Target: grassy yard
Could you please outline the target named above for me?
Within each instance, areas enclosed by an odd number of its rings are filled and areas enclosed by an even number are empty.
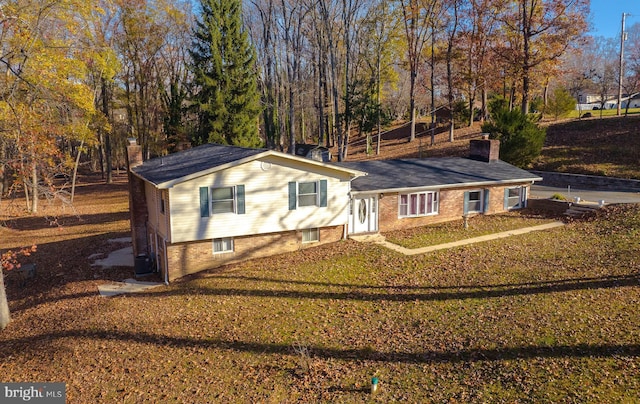
[[[120,185],[106,192],[97,188],[80,195],[77,209],[84,219],[61,217],[57,226],[40,225],[37,218],[8,220],[0,230],[0,249],[23,244],[37,234],[43,241],[39,245],[37,278],[21,290],[8,274],[7,284],[13,321],[0,335],[0,373],[2,381],[66,381],[69,403],[156,402],[204,403],[211,402],[457,402],[636,402],[640,396],[640,271],[640,206],[608,207],[592,220],[573,222],[563,227],[409,258],[373,244],[361,244],[349,241],[231,266],[221,271],[203,273],[144,294],[105,298],[97,296],[97,285],[122,276],[125,269],[101,270],[89,268],[89,254],[110,249],[108,240],[127,234],[126,195]],[[381,387],[374,397],[369,392],[370,379],[377,376]],[[102,197],[110,197],[110,204],[98,204]],[[419,232],[406,238],[419,239]]]
[[[384,233],[387,241],[412,249],[446,243],[497,233],[513,230],[525,227],[534,226],[552,222],[554,220],[527,210],[523,210],[488,216],[479,215],[468,218],[466,229],[462,219],[432,225],[425,228],[416,228]]]
[[[591,113],[593,117],[608,117],[617,116],[617,109],[613,109],[595,110],[589,110],[583,109],[582,111],[574,110],[569,113],[568,118],[578,118],[580,115],[580,111],[583,115],[586,113]],[[636,114],[640,114],[640,108],[631,108],[627,111],[628,115]],[[625,110],[624,107],[621,111],[621,115],[625,115]]]

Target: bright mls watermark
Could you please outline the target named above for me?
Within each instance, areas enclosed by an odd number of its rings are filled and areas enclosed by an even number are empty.
[[[0,383],[0,403],[5,404],[23,403],[27,402],[31,403],[48,404],[66,404],[66,383]]]

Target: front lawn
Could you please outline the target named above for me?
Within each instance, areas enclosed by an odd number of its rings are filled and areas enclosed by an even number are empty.
[[[202,403],[317,402],[634,402],[640,397],[640,272],[640,207],[605,207],[595,219],[554,229],[417,256],[406,257],[377,245],[348,241],[227,267],[222,271],[203,273],[144,294],[105,298],[97,296],[96,286],[111,276],[84,263],[89,251],[105,247],[107,238],[122,235],[118,227],[126,225],[119,213],[92,216],[100,221],[92,226],[85,220],[62,229],[30,229],[47,237],[38,252],[56,260],[48,266],[41,254],[37,279],[23,290],[8,284],[13,321],[0,335],[0,371],[2,381],[65,381],[69,403],[158,402]],[[371,397],[368,384],[374,375],[381,381],[378,393]],[[18,235],[20,222],[0,235]],[[85,241],[76,237],[79,230],[93,235]],[[69,242],[59,239],[68,232]]]
[[[386,240],[410,249],[447,243],[507,231],[553,222],[554,220],[535,214],[528,210],[492,215],[477,215],[467,219],[467,225],[465,229],[463,219],[446,222],[423,227],[402,230],[384,233]]]

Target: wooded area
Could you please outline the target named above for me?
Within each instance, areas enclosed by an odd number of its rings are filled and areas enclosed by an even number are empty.
[[[73,190],[53,186],[59,177],[73,179],[78,168],[102,172],[108,183],[113,169],[125,169],[124,148],[128,138],[136,138],[147,158],[209,141],[254,147],[259,145],[292,153],[295,143],[312,143],[336,147],[338,160],[348,159],[349,136],[366,134],[372,154],[382,128],[394,120],[413,122],[409,142],[418,136],[414,125],[417,119],[449,127],[452,141],[454,127],[486,119],[488,99],[503,96],[511,108],[541,112],[558,87],[576,96],[583,93],[612,94],[617,86],[618,58],[617,41],[586,37],[589,0],[243,0],[172,1],[168,0],[7,0],[0,7],[0,196],[24,195],[28,209],[36,213],[40,197],[73,200]],[[622,75],[626,94],[637,91],[640,29],[634,25],[629,31],[629,45]]]

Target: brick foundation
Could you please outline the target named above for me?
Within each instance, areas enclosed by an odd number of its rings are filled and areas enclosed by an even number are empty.
[[[213,254],[213,240],[206,240],[195,242],[172,244],[167,245],[167,257],[169,272],[169,282],[186,275],[236,262],[294,251],[323,244],[341,240],[343,235],[343,226],[320,228],[320,242],[302,243],[302,233],[298,231],[275,233],[234,238],[234,252]]]

